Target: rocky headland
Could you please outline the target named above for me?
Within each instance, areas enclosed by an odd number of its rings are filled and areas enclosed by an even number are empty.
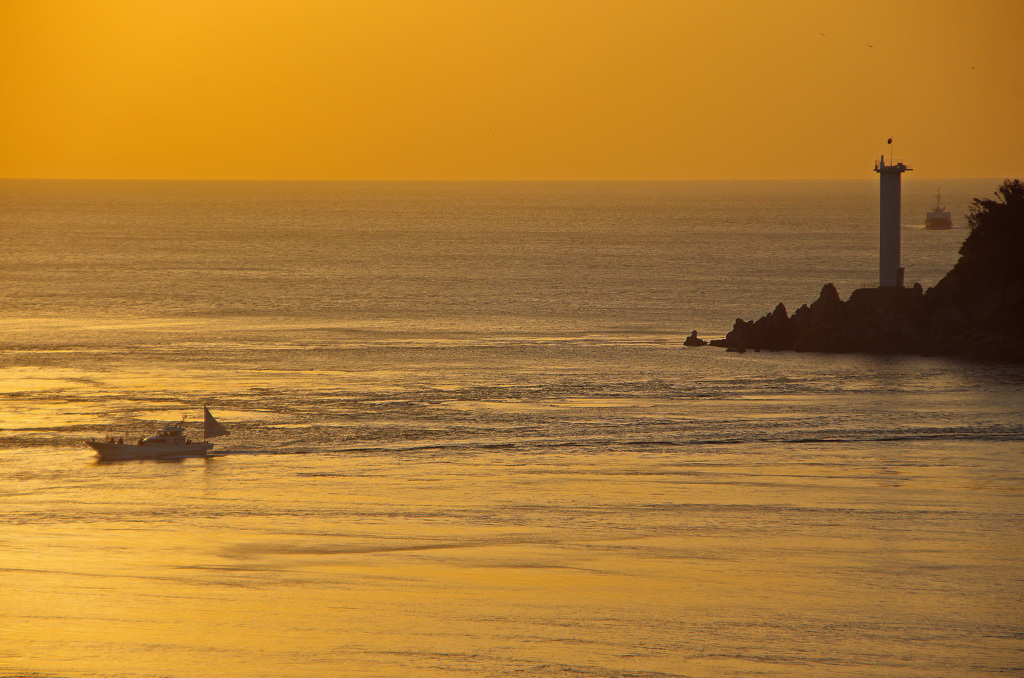
[[[800,307],[791,316],[781,302],[772,312],[755,321],[738,320],[726,337],[709,343],[735,351],[754,350],[788,350],[813,352],[942,355],[1007,362],[1024,363],[1024,184],[1019,180],[1005,180],[996,191],[997,199],[974,199],[968,219],[971,229],[960,250],[960,260],[941,281],[925,292],[919,283],[909,288],[886,287],[857,289],[844,302],[832,282],[824,286],[817,301]]]

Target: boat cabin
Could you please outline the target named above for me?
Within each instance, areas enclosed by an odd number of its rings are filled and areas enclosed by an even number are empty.
[[[170,424],[163,427],[158,433],[144,438],[139,441],[139,445],[154,444],[181,444],[181,440],[184,436],[184,429],[182,424]],[[188,444],[192,441],[184,441]]]

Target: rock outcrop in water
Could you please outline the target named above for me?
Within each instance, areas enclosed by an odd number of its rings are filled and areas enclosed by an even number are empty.
[[[738,319],[726,338],[710,343],[736,350],[755,349],[896,354],[946,355],[1024,363],[1024,184],[1019,180],[1006,180],[995,193],[1001,200],[975,199],[968,219],[972,230],[961,247],[959,262],[936,286],[924,291],[919,283],[910,288],[858,288],[845,303],[832,283],[825,284],[817,301],[789,315],[783,303],[755,322]]]
[[[698,331],[694,330],[689,337],[684,340],[684,345],[689,346],[702,346],[707,345],[708,342],[702,339],[697,336],[697,332]]]

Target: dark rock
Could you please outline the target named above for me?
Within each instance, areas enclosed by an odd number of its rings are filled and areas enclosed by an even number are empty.
[[[823,287],[817,300],[809,307],[811,325],[819,327],[825,325],[841,322],[843,318],[843,304],[837,289],[833,283],[827,283]]]
[[[708,342],[702,339],[698,338],[696,329],[683,342],[685,346],[705,346]]]

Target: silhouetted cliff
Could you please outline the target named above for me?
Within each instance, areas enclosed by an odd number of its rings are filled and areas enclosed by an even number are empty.
[[[1006,180],[996,191],[997,200],[975,199],[968,219],[971,230],[960,249],[961,257],[952,270],[934,287],[924,292],[919,283],[911,288],[868,288],[855,290],[847,302],[842,301],[833,283],[825,284],[818,299],[809,306],[803,304],[791,317],[780,303],[773,312],[756,321],[738,320],[725,339],[710,342],[734,350],[757,349],[832,352],[902,353],[929,355],[952,355],[1003,361],[1024,362],[1024,184],[1019,180]]]

